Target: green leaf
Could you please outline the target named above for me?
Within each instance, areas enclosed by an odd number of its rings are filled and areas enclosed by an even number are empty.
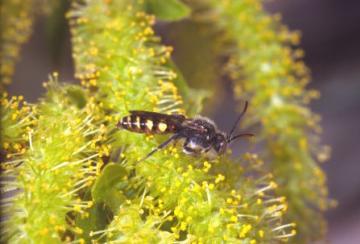
[[[87,217],[81,217],[79,215],[76,219],[76,226],[80,227],[83,231],[82,233],[76,236],[78,240],[79,239],[81,238],[85,240],[86,243],[91,243],[92,237],[91,239],[90,233],[96,231],[105,229],[106,227],[109,223],[111,219],[110,216],[112,215],[110,210],[103,205],[105,204],[95,204],[89,209],[87,209],[88,215]],[[99,241],[102,239],[98,240]]]
[[[70,99],[79,109],[83,108],[86,104],[87,101],[85,92],[84,91],[81,87],[74,85],[67,85],[69,86],[65,86],[66,92]]]
[[[119,205],[126,199],[123,195],[116,187],[127,174],[125,168],[118,164],[110,163],[103,168],[103,173],[99,176],[91,190],[92,198],[96,203],[103,202],[115,213],[119,210]]]
[[[189,16],[191,9],[186,5],[185,4],[178,0],[147,0],[146,6],[148,12],[155,15],[158,19],[166,21],[177,21]]]

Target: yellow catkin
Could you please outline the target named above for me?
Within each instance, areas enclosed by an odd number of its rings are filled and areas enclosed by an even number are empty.
[[[317,239],[323,231],[314,234],[313,229],[322,229],[325,225],[321,212],[327,204],[326,181],[321,177],[317,177],[318,172],[322,172],[317,163],[317,159],[312,152],[322,147],[318,142],[318,134],[321,130],[316,116],[306,107],[310,100],[319,96],[318,92],[310,91],[305,89],[309,81],[309,70],[301,59],[304,51],[297,49],[293,51],[292,46],[299,44],[301,36],[299,32],[291,32],[285,27],[281,25],[279,15],[270,17],[263,11],[259,0],[234,2],[226,1],[211,1],[211,6],[217,10],[218,15],[215,16],[224,30],[232,41],[241,51],[236,53],[230,58],[229,67],[229,73],[236,83],[236,94],[240,99],[250,99],[251,109],[247,118],[251,121],[262,123],[262,129],[259,133],[264,139],[268,156],[272,157],[271,169],[274,175],[274,181],[279,182],[279,187],[271,183],[270,187],[275,188],[279,195],[285,195],[289,205],[289,214],[287,218],[291,221],[300,221],[299,226],[298,241],[310,242]],[[310,202],[316,207],[311,209],[299,207],[299,205],[306,205]],[[292,185],[298,186],[294,192]],[[238,77],[245,78],[241,81]],[[314,218],[320,220],[314,222]]]

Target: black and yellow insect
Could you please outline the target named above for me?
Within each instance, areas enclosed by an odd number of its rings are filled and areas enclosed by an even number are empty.
[[[173,114],[175,115],[170,115],[159,113],[144,111],[130,111],[130,115],[123,117],[118,124],[118,127],[134,132],[140,133],[153,134],[162,134],[175,133],[181,126],[182,122],[186,119],[185,116],[181,115]]]
[[[230,132],[227,134],[218,130],[214,122],[205,117],[198,116],[194,118],[187,118],[183,115],[177,114],[172,114],[170,115],[161,113],[133,110],[135,111],[130,111],[130,115],[123,117],[117,125],[118,128],[125,129],[136,133],[157,134],[173,134],[172,136],[149,153],[143,160],[147,158],[173,141],[184,140],[183,145],[183,152],[190,155],[204,155],[209,158],[213,158],[216,156],[224,153],[228,144],[238,138],[245,136],[254,136],[250,133],[244,133],[233,136],[233,134],[241,118],[245,113],[247,109],[248,103],[246,102],[244,109],[235,122],[233,127]]]

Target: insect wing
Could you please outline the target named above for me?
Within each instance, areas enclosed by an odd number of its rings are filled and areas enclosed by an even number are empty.
[[[156,118],[158,119],[179,121],[181,123],[186,119],[184,115],[178,114],[166,114],[154,112],[137,110],[133,110],[129,111],[131,115],[139,116]]]
[[[206,133],[207,131],[207,129],[200,123],[198,122],[200,121],[189,119],[184,122],[184,126],[198,133]]]

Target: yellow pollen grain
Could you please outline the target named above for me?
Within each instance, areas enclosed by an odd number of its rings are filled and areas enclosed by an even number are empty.
[[[167,128],[167,125],[165,123],[161,122],[158,124],[158,128],[161,132],[165,132]]]
[[[153,127],[153,121],[151,120],[147,120],[146,123],[146,127],[151,131]]]
[[[48,228],[42,228],[44,229],[40,230],[40,235],[44,236],[48,234],[49,231]]]

